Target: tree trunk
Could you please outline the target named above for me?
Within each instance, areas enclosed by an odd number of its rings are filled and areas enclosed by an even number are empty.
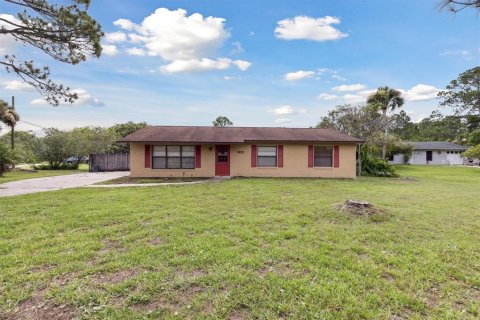
[[[12,125],[11,130],[11,148],[13,152],[15,146],[14,131],[15,126]],[[16,160],[12,161],[12,168],[15,169],[15,161]]]
[[[383,112],[384,123],[385,127],[384,135],[382,149],[382,159],[385,159],[386,157],[387,148],[388,140],[388,125],[387,116],[387,112],[386,108]]]

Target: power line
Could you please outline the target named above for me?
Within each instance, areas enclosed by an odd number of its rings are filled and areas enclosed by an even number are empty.
[[[42,129],[48,129],[40,125],[29,122],[24,120],[20,120],[19,122],[22,122],[29,125]]]

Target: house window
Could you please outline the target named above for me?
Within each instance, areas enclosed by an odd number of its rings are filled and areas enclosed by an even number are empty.
[[[277,165],[277,147],[275,146],[259,146],[257,149],[257,165],[260,167],[276,167]]]
[[[195,169],[195,146],[153,146],[152,159],[152,169]]]
[[[394,156],[392,153],[390,156],[389,154],[388,160],[390,161],[394,161]]]
[[[314,146],[314,166],[317,167],[332,167],[333,161],[333,147],[331,146]]]

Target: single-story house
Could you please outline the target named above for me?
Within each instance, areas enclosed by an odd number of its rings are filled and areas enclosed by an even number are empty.
[[[356,178],[356,146],[364,141],[329,129],[307,128],[240,127],[165,126],[148,126],[123,138],[119,142],[130,143],[130,173],[132,177],[203,177],[226,176],[263,177],[305,177]]]
[[[449,142],[429,141],[431,142],[412,142],[413,146],[413,153],[411,157],[408,161],[409,164],[418,165],[460,165],[464,163],[464,161],[461,155],[467,148],[467,147]],[[401,154],[390,156],[390,163],[397,164],[405,164],[405,155]]]

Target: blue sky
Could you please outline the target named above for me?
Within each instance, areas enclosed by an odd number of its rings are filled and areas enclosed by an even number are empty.
[[[51,66],[52,79],[77,90],[81,98],[76,104],[53,107],[45,104],[37,93],[20,84],[12,74],[0,73],[0,96],[6,100],[15,94],[18,109],[24,121],[46,127],[70,128],[91,125],[105,126],[128,121],[143,121],[158,125],[209,125],[217,115],[226,115],[238,126],[280,126],[303,127],[312,126],[335,105],[363,103],[370,92],[379,86],[387,85],[402,90],[407,101],[404,108],[414,120],[420,119],[439,107],[434,95],[461,72],[480,64],[480,16],[470,8],[455,15],[436,8],[437,0],[395,1],[376,0],[364,1],[137,1],[93,0],[89,12],[102,26],[106,33],[103,57],[74,66],[57,63],[31,47],[12,44],[8,39],[0,39],[0,53],[15,52],[19,58],[33,58],[39,63]],[[15,14],[14,7],[2,4],[0,14]],[[20,129],[39,129],[24,122],[19,125]]]

